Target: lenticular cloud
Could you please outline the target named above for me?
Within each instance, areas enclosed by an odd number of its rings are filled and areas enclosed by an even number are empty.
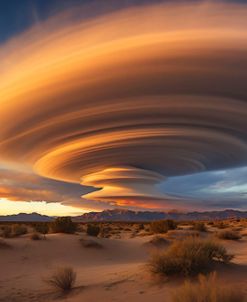
[[[154,206],[161,201],[165,203],[172,198],[157,191],[156,186],[167,177],[247,165],[247,8],[243,5],[219,4],[202,4],[157,5],[132,8],[84,21],[58,22],[72,16],[56,16],[44,23],[42,27],[35,27],[1,47],[0,57],[2,62],[0,79],[0,156],[6,161],[20,164],[33,169],[36,173],[49,178],[78,183],[102,189],[86,195],[87,199],[114,202],[120,205]]]

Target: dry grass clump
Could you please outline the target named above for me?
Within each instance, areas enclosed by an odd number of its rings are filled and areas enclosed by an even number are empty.
[[[44,281],[57,290],[64,292],[67,292],[71,290],[75,284],[76,278],[76,272],[70,267],[63,267],[56,270],[49,278]]]
[[[10,238],[12,234],[12,230],[11,226],[6,225],[2,225],[0,228],[0,237],[6,238]]]
[[[20,236],[28,233],[28,230],[26,226],[24,225],[19,224],[16,224],[12,225],[2,225],[0,228],[0,237],[7,238],[18,237]]]
[[[193,225],[193,230],[201,232],[206,232],[207,230],[206,225],[202,222],[194,222]]]
[[[7,225],[2,225],[0,228],[0,237],[7,238],[18,237],[20,236],[28,233],[28,230],[26,226],[19,224],[15,224],[11,226]]]
[[[172,220],[161,220],[159,221],[154,221],[150,223],[150,230],[154,233],[165,233],[169,230],[173,230],[177,228],[177,224]]]
[[[100,233],[100,237],[105,238],[110,238],[112,234],[112,228],[107,226],[102,228],[101,227]]]
[[[216,234],[219,239],[230,240],[237,240],[241,239],[241,235],[236,231],[232,230],[223,230],[221,231]]]
[[[187,281],[182,286],[180,289],[175,290],[172,298],[172,302],[242,302],[246,301],[243,294],[234,288],[228,286],[224,287],[220,285],[217,279],[216,273],[212,273],[208,277],[200,275],[198,279],[198,283]]]
[[[180,240],[184,240],[185,238],[192,237],[200,237],[200,232],[193,230],[172,230],[168,231],[167,235],[166,235],[168,239],[175,240],[173,239]]]
[[[40,240],[41,240],[41,237],[39,233],[35,232],[36,233],[33,233],[30,235],[30,239],[35,241]]]
[[[93,240],[88,240],[81,238],[80,241],[81,245],[86,248],[102,249],[103,247],[103,245]]]
[[[55,221],[51,223],[51,227],[53,232],[58,233],[63,233],[72,234],[76,232],[77,227],[76,223],[74,223],[71,219],[71,217],[57,217]]]
[[[167,276],[176,275],[195,275],[199,273],[205,272],[210,270],[215,262],[221,262],[226,263],[230,262],[233,256],[227,253],[226,249],[220,244],[214,241],[192,237],[186,239],[174,242],[167,250],[154,254],[151,258],[149,262],[150,268],[152,272],[158,274]]]
[[[49,231],[49,223],[45,222],[39,222],[34,224],[34,229],[36,232],[37,233],[43,234],[44,238],[46,238],[45,236]]]
[[[13,225],[12,230],[12,236],[15,237],[19,237],[19,236],[27,234],[28,230],[26,226],[17,224],[15,225]]]
[[[154,236],[149,242],[149,244],[150,244],[154,246],[160,248],[158,247],[163,247],[167,245],[169,242],[168,240],[160,236],[156,236],[158,235]]]
[[[224,229],[228,227],[228,224],[226,222],[222,221],[215,221],[214,223],[214,227],[221,229]]]
[[[86,229],[87,235],[97,237],[99,235],[100,231],[101,231],[100,226],[93,224],[88,224],[87,227],[87,231]]]
[[[141,222],[138,226],[139,231],[145,230],[145,225],[142,223]]]
[[[244,230],[245,229],[241,226],[233,226],[232,229],[234,231],[240,232]]]

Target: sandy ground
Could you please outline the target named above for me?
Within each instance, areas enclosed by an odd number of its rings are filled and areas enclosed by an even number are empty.
[[[0,250],[0,302],[7,302],[52,301],[83,302],[138,301],[170,302],[172,293],[184,280],[175,280],[165,281],[158,280],[149,274],[146,263],[150,253],[150,246],[146,243],[152,238],[151,236],[119,239],[95,239],[103,245],[103,249],[84,248],[78,240],[82,237],[87,239],[86,235],[49,234],[47,240],[31,241],[28,236],[6,240],[13,248]],[[229,251],[237,256],[229,267],[219,269],[218,274],[222,283],[235,284],[247,292],[247,235],[239,241],[222,241]],[[68,295],[62,297],[55,294],[44,281],[56,268],[70,266],[76,270],[77,274],[76,288]],[[182,231],[173,231],[172,236],[181,235]]]

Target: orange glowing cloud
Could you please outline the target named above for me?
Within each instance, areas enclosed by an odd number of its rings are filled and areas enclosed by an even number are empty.
[[[159,208],[161,203],[183,204],[186,200],[161,194],[156,186],[167,177],[247,165],[247,29],[247,7],[243,5],[200,3],[202,4],[157,5],[137,7],[83,21],[59,22],[69,17],[59,16],[45,22],[42,27],[35,27],[3,46],[0,52],[1,61],[0,102],[0,156],[7,162],[18,163],[40,175],[50,178],[91,186],[100,189],[84,196],[88,199],[124,205],[128,204],[143,207]]]

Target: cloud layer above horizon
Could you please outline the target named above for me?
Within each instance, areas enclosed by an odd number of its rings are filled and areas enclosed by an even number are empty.
[[[78,9],[61,13],[34,27],[3,45],[0,51],[1,66],[0,97],[0,159],[2,164],[11,165],[26,173],[60,181],[65,191],[68,186],[82,184],[81,193],[88,203],[126,207],[156,209],[187,208],[207,208],[208,204],[225,207],[233,202],[234,195],[223,186],[223,194],[219,195],[221,189],[219,177],[203,196],[203,191],[170,190],[177,177],[183,177],[182,182],[197,173],[209,173],[208,180],[223,170],[247,167],[247,6],[240,4],[218,4],[201,2],[193,3],[143,5],[113,12],[84,20],[78,17]],[[239,195],[240,209],[246,200],[245,185],[234,189]],[[47,194],[47,201],[61,198]],[[41,180],[41,187],[49,182]],[[11,193],[6,194],[7,198],[11,198]],[[58,181],[54,186],[60,186]]]

